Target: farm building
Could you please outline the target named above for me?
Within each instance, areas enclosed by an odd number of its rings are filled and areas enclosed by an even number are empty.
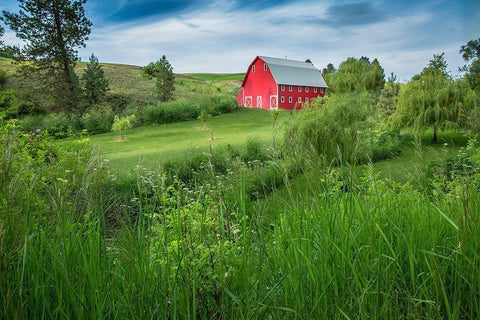
[[[319,97],[323,97],[328,87],[319,70],[314,67],[312,63],[271,57],[257,56],[250,65],[246,73],[241,86],[241,90],[237,96],[237,100],[238,104],[250,108],[275,109],[279,107],[283,109],[289,109],[302,108],[303,104]]]

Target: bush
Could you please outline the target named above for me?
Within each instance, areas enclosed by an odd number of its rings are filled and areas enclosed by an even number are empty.
[[[162,103],[152,106],[147,106],[145,114],[145,120],[147,124],[154,124],[152,123],[161,124],[170,123],[184,121],[188,120],[197,119],[201,112],[201,107],[197,104],[191,104],[190,102],[180,101],[174,101],[170,102]]]
[[[81,122],[83,127],[91,134],[102,133],[109,132],[112,126],[114,115],[113,111],[112,111],[111,107],[104,107],[100,108],[95,108],[88,111],[81,117]]]
[[[300,111],[286,128],[283,149],[286,154],[304,156],[308,154],[314,158],[319,158],[328,164],[332,163],[336,165],[344,163],[359,163],[371,160],[383,159],[387,157],[398,148],[397,134],[381,127],[377,128],[367,120],[373,113],[373,101],[367,92],[359,94],[335,94],[323,99],[317,100],[311,109],[307,109]]]

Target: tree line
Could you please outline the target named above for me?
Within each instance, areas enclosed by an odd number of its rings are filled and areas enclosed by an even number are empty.
[[[480,39],[470,41],[461,47],[459,51],[467,63],[459,70],[464,72],[464,76],[455,78],[447,71],[448,66],[443,53],[434,55],[425,68],[404,85],[398,83],[396,77],[392,72],[385,82],[384,70],[376,58],[371,63],[368,57],[350,58],[340,64],[337,70],[331,62],[322,70],[322,74],[329,85],[329,95],[336,94],[366,91],[373,93],[380,120],[385,122],[397,128],[410,128],[417,132],[429,129],[433,130],[432,143],[438,143],[438,132],[450,128],[464,128],[477,132],[480,127],[480,120],[478,107],[480,98]]]

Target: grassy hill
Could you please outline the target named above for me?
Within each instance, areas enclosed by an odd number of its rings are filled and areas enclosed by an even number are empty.
[[[110,89],[109,94],[120,94],[129,96],[136,100],[152,103],[157,101],[155,90],[155,80],[146,78],[142,74],[142,67],[131,65],[104,63],[101,64],[105,72],[105,76],[110,82]],[[194,73],[190,74],[176,74],[176,89],[174,93],[174,99],[195,100],[199,94],[210,94],[213,92],[222,92],[234,95],[238,92],[238,86],[243,78],[243,74],[220,74]],[[6,88],[17,89],[22,92],[33,91],[39,86],[38,82],[32,79],[23,79],[15,76],[15,72],[19,66],[10,59],[0,57],[0,70],[5,70],[9,76],[6,84]],[[78,62],[75,70],[80,79],[87,66],[87,62]]]

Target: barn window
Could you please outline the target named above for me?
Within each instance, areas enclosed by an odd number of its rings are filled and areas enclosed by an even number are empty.
[[[281,102],[284,103],[285,102],[285,98],[283,95],[281,98]]]
[[[256,72],[255,71],[255,65],[253,65],[252,68],[252,73]]]
[[[293,91],[293,87],[290,85],[289,87],[289,91]]]
[[[301,92],[302,91],[302,87],[300,86],[298,86],[298,92]]]
[[[298,97],[298,102],[301,103],[302,102],[302,98],[300,97]]]
[[[267,71],[267,65],[268,64],[264,63],[264,71]]]
[[[305,99],[306,104],[307,102],[308,104],[309,99],[307,96]]]
[[[292,101],[292,97],[289,97],[289,103],[292,103],[293,99]]]
[[[305,87],[305,92],[309,92],[309,87]]]
[[[285,91],[285,85],[281,85],[281,91]]]
[[[322,94],[325,92],[325,88],[321,88],[320,91]]]
[[[315,86],[314,91],[314,93],[317,93],[317,88]]]

